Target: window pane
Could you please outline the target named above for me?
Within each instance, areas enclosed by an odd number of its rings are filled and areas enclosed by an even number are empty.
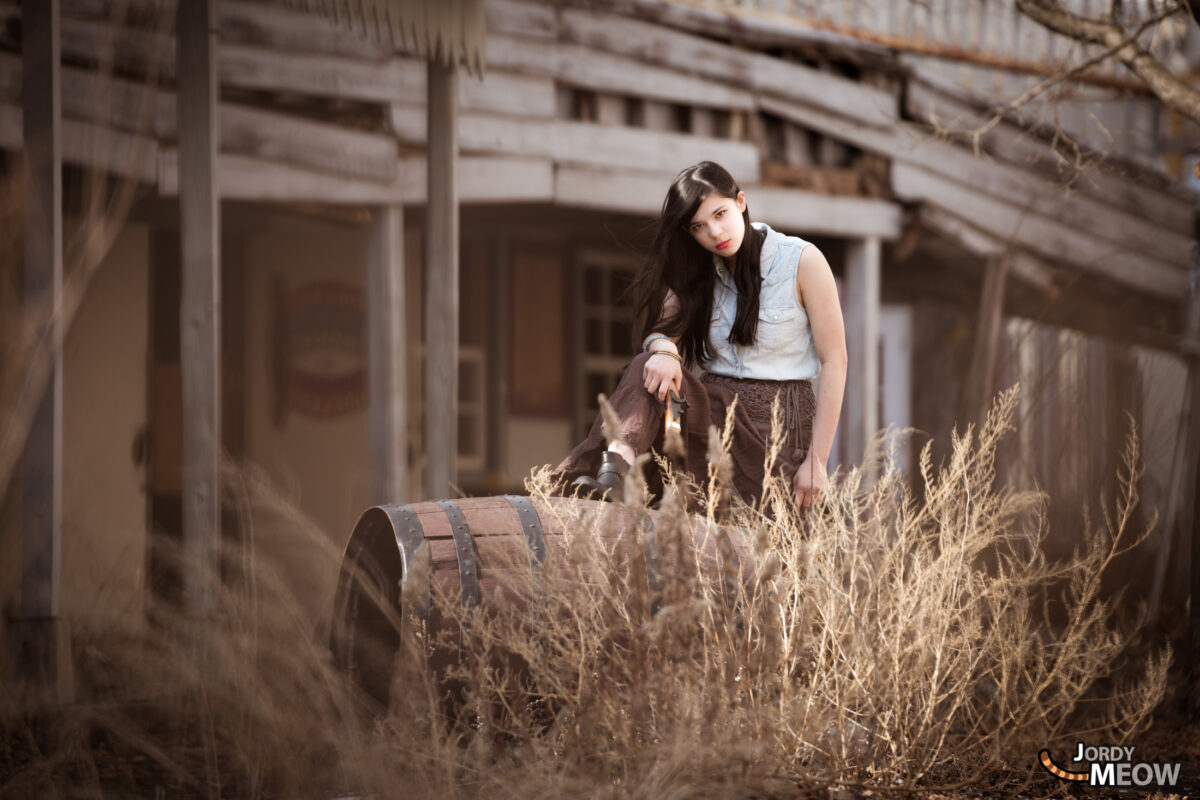
[[[588,304],[603,304],[608,301],[604,296],[604,287],[603,283],[604,275],[602,271],[593,268],[584,270],[584,302]]]
[[[610,297],[612,302],[622,304],[630,302],[631,298],[624,297],[624,294],[627,290],[632,280],[633,275],[630,271],[623,269],[615,269],[610,272],[609,278],[610,280]]]
[[[468,415],[460,414],[458,418],[458,454],[463,455],[473,455],[481,452],[478,430],[477,420]]]
[[[479,370],[469,363],[459,363],[459,401],[465,403],[473,403],[480,401]]]
[[[610,353],[616,355],[625,355],[630,353],[632,348],[631,337],[632,339],[632,329],[629,322],[620,320],[615,320],[609,323],[610,335]]]
[[[594,412],[599,408],[596,399],[599,393],[610,395],[615,387],[615,383],[611,385],[607,375],[595,373],[589,373],[587,376],[585,394],[588,409]]]
[[[596,319],[587,319],[585,322],[585,351],[590,354],[600,354],[604,353],[605,337],[603,321]]]

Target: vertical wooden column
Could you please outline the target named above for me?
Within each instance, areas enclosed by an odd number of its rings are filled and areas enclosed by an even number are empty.
[[[881,242],[877,236],[848,243],[846,257],[846,312],[844,316],[847,336],[848,364],[845,398],[843,434],[843,454],[850,463],[858,462],[879,426],[879,370],[878,355],[881,271]]]
[[[425,349],[424,354],[424,405],[425,491],[428,498],[449,497],[456,473],[459,306],[459,223],[456,179],[457,169],[457,69],[430,59],[428,64],[427,109],[428,117],[427,140],[428,180],[424,268]]]
[[[399,206],[383,206],[375,209],[369,236],[367,275],[368,399],[368,427],[370,482],[370,503],[404,503],[407,486],[407,383],[404,238],[403,233],[403,209]]]
[[[17,669],[26,688],[25,697],[33,701],[70,702],[73,692],[70,645],[65,619],[60,618],[62,490],[62,340],[64,331],[60,308],[63,287],[62,234],[60,0],[44,0],[22,4],[24,187],[25,210],[23,282],[24,302],[28,308],[44,309],[50,316],[47,329],[55,345],[51,374],[28,435],[23,455],[21,508],[22,530],[22,581],[18,616],[13,625]]]
[[[216,0],[189,0],[178,4],[177,33],[177,102],[182,263],[181,307],[180,312],[183,409],[183,589],[184,603],[190,612],[201,615],[211,611],[215,599],[220,523],[220,228],[217,177],[217,147]]]
[[[1178,521],[1168,519],[1168,524],[1175,522],[1180,550],[1177,557],[1189,561],[1187,585],[1189,604],[1187,670],[1186,676],[1195,685],[1195,681],[1200,679],[1200,498],[1200,416],[1200,252],[1196,252],[1190,276],[1191,292],[1189,299],[1181,350],[1187,366],[1187,405],[1184,410],[1186,416],[1183,428],[1185,461],[1180,489],[1183,496]],[[1200,697],[1192,693],[1188,714],[1191,719],[1200,719]]]
[[[995,387],[993,381],[1003,323],[1003,313],[1008,265],[1008,253],[1001,253],[988,257],[978,314],[973,352],[958,412],[957,426],[961,429],[970,423],[980,427],[985,420],[992,403]]]

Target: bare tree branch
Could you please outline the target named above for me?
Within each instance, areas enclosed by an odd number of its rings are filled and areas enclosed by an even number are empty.
[[[1078,41],[1101,45],[1108,49],[1146,84],[1147,88],[1165,104],[1200,124],[1200,91],[1181,80],[1137,42],[1137,33],[1132,37],[1119,25],[1111,14],[1098,19],[1087,18],[1068,11],[1056,0],[1016,0],[1017,7],[1022,13],[1047,28]],[[1175,5],[1162,18],[1185,12],[1191,6]]]
[[[1114,47],[1110,47],[1063,72],[1050,76],[1031,87],[1008,103],[996,109],[992,117],[988,122],[971,132],[977,156],[980,152],[980,139],[998,125],[1011,112],[1016,111],[1054,86],[1066,81],[1115,55],[1123,48],[1136,41],[1143,33],[1179,11],[1176,7],[1143,22],[1136,31],[1125,35],[1124,39]]]

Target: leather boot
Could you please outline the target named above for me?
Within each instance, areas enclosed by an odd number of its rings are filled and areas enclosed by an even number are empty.
[[[628,473],[630,466],[621,455],[613,451],[605,450],[601,455],[601,463],[595,478],[589,477],[580,477],[571,484],[573,488],[584,488],[591,494],[602,500],[613,502],[620,502],[623,497],[623,477]]]

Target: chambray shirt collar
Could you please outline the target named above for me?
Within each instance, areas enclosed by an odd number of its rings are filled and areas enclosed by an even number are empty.
[[[762,280],[766,280],[775,265],[776,257],[780,243],[784,237],[764,223],[755,222],[751,225],[764,236],[760,257],[760,272]],[[719,280],[730,289],[736,288],[729,270],[725,266],[723,258],[715,253],[712,256],[714,268]]]

